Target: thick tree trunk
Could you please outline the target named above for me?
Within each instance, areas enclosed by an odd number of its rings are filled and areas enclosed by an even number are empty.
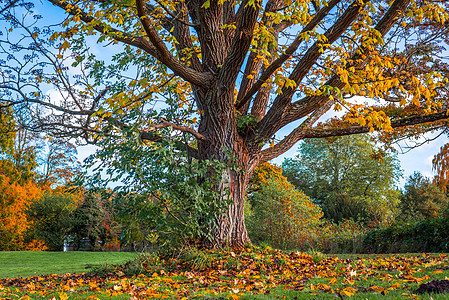
[[[229,200],[231,204],[227,208],[225,213],[215,217],[215,226],[210,231],[212,238],[206,242],[208,247],[219,247],[228,245],[234,247],[242,247],[250,242],[245,224],[244,215],[244,207],[246,192],[246,187],[252,174],[258,163],[258,155],[250,154],[244,140],[242,139],[237,131],[236,120],[233,107],[234,100],[233,92],[226,89],[213,88],[206,94],[207,100],[215,104],[203,107],[206,111],[203,115],[199,129],[199,133],[205,136],[205,141],[198,141],[198,153],[201,160],[218,160],[228,163],[230,166],[222,173],[221,182],[215,184],[218,193]],[[236,168],[231,166],[236,164]]]
[[[247,153],[240,147],[238,147],[234,149],[234,158],[238,158],[238,166],[239,170],[228,169],[226,181],[220,188],[225,189],[220,192],[229,192],[231,203],[227,209],[225,214],[217,216],[216,221],[216,228],[213,228],[212,233],[213,238],[212,243],[212,247],[229,245],[230,246],[240,248],[251,242],[247,232],[244,216],[244,211],[246,196],[246,189],[250,178],[258,162],[255,160],[249,158]]]
[[[247,178],[246,174],[240,174],[234,171],[231,171],[227,174],[230,178],[227,188],[224,184],[223,189],[229,189],[231,200],[232,201],[225,214],[216,216],[216,227],[212,229],[212,236],[211,247],[217,247],[228,245],[234,247],[242,247],[250,242],[245,224],[244,215],[244,209]]]

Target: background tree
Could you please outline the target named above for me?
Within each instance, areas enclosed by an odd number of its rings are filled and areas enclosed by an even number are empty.
[[[72,223],[72,215],[80,199],[75,195],[64,193],[50,193],[46,192],[43,196],[32,203],[29,206],[25,211],[28,216],[29,220],[33,222],[30,231],[33,236],[43,241],[50,251],[62,251],[64,246],[64,241],[69,239],[69,233]]]
[[[22,0],[8,4],[1,11],[1,20],[8,23],[13,33],[3,35],[0,51],[5,57],[0,63],[2,71],[1,97],[6,104],[27,112],[31,119],[22,126],[68,137],[82,137],[93,143],[108,135],[122,140],[129,132],[144,143],[160,144],[165,137],[176,141],[174,149],[181,149],[202,162],[218,160],[227,165],[230,159],[237,159],[239,170],[228,168],[218,175],[212,170],[199,180],[206,183],[209,176],[222,178],[221,183],[213,186],[217,196],[216,203],[229,191],[230,204],[225,214],[217,214],[214,224],[207,224],[207,243],[211,246],[227,244],[241,246],[249,241],[243,217],[246,186],[256,166],[283,153],[301,139],[346,135],[378,130],[390,131],[398,127],[446,119],[446,100],[443,88],[447,81],[444,71],[448,58],[442,47],[448,43],[448,3],[444,0],[430,2],[417,0],[373,1],[330,0],[324,3],[305,0],[291,3],[279,0],[260,1],[246,0],[241,2],[212,0],[172,1],[76,1],[48,0],[68,14],[62,30],[54,33],[51,26],[39,26],[39,18],[22,18],[25,14],[32,15],[33,4]],[[94,35],[109,45],[119,45],[109,64],[95,58],[86,46],[87,35]],[[173,91],[179,95],[176,105],[184,107],[182,118],[175,118],[155,104]],[[349,110],[344,119],[321,126],[315,124],[330,108]],[[50,102],[45,91],[49,84],[60,91],[61,103]],[[280,129],[292,123],[292,131],[279,141],[274,136]],[[191,137],[186,140],[183,135],[173,137],[167,127],[186,133]],[[71,63],[80,72],[71,77],[65,63]],[[369,97],[364,105],[349,98],[356,95]],[[378,103],[381,98],[394,104],[386,108]],[[45,109],[57,110],[59,114],[45,114]]]
[[[37,141],[36,135],[26,129],[21,129],[17,130],[15,126],[11,131],[4,134],[0,134],[4,137],[7,136],[8,142],[4,144],[4,148],[0,148],[0,173],[9,176],[13,180],[22,183],[30,181],[34,181],[37,174],[37,157],[39,149],[39,145],[36,143]]]
[[[36,175],[36,149],[29,137],[30,132],[24,129],[18,130],[16,120],[13,111],[10,107],[5,107],[0,109],[0,250],[11,250],[42,249],[42,242],[38,242],[33,246],[32,238],[27,235],[27,231],[32,227],[32,223],[25,213],[26,208],[42,195],[43,190],[36,184],[34,176]]]
[[[299,152],[294,158],[285,159],[282,165],[285,175],[290,182],[314,200],[323,210],[325,217],[337,222],[348,218],[369,220],[374,223],[384,221],[392,218],[397,209],[399,193],[395,185],[401,174],[397,158],[392,154],[374,146],[368,135],[358,135],[356,136],[348,136],[330,140],[322,139],[307,140],[300,145]]]
[[[40,161],[40,165],[42,169],[39,180],[39,184],[54,188],[57,186],[62,186],[74,180],[76,176],[80,174],[81,170],[81,166],[76,157],[77,151],[76,146],[64,140],[58,139],[52,139],[46,143],[48,147],[41,155]]]
[[[73,244],[76,250],[87,246],[91,249],[95,249],[98,245],[102,250],[105,244],[113,238],[113,230],[112,217],[108,212],[106,199],[103,198],[100,193],[91,192],[87,192],[76,208],[74,209],[70,219],[70,229],[69,233]],[[88,245],[84,244],[86,241]]]
[[[427,177],[424,177],[420,172],[416,172],[408,178],[406,183],[404,193],[400,196],[401,201],[400,205],[401,213],[401,219],[406,221],[415,220],[423,220],[431,218],[441,217],[445,213],[448,208],[448,199],[445,193]]]
[[[16,125],[11,108],[9,107],[2,107],[0,110],[0,148],[1,152],[2,164],[7,155],[13,148],[15,137]]]
[[[42,191],[35,183],[28,181],[20,184],[17,182],[4,175],[0,174],[0,250],[8,250],[12,251],[17,250],[25,250],[34,248],[32,240],[32,238],[28,238],[27,234],[27,230],[32,227],[32,223],[25,213],[26,208],[41,196]]]

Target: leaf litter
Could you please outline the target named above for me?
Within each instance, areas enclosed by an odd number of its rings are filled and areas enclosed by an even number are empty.
[[[298,293],[298,297],[303,293],[314,295],[329,294],[339,298],[350,297],[360,293],[371,293],[385,295],[394,290],[401,290],[404,297],[410,297],[423,292],[435,292],[434,286],[442,284],[434,281],[427,287],[423,285],[415,292],[412,287],[434,279],[449,268],[448,256],[444,254],[407,256],[396,255],[382,256],[363,256],[351,258],[328,257],[314,263],[314,257],[305,253],[293,252],[287,253],[267,247],[263,249],[252,247],[247,249],[224,252],[204,250],[211,259],[208,264],[192,266],[191,262],[173,258],[166,260],[161,259],[162,263],[157,269],[144,265],[143,274],[131,276],[125,275],[127,265],[115,266],[114,271],[102,275],[83,273],[79,274],[47,275],[19,278],[0,279],[0,299],[19,299],[23,300],[39,298],[56,300],[75,299],[101,299],[112,297],[135,299],[164,298],[183,299],[217,297],[225,297],[229,299],[238,299],[242,296],[273,293],[280,288]],[[443,284],[449,286],[449,281],[445,280]],[[442,291],[448,291],[445,287]]]

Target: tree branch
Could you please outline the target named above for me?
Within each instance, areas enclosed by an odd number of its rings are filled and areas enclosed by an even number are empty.
[[[257,1],[252,5],[246,0],[239,5],[244,6],[243,11],[238,23],[231,46],[221,68],[220,69],[218,77],[220,82],[226,87],[230,87],[235,81],[243,63],[251,42],[259,10],[259,1]]]
[[[306,130],[310,128],[319,118],[331,108],[335,101],[329,101],[317,110],[300,125],[296,128],[282,140],[273,147],[266,149],[261,152],[262,156],[261,158],[261,162],[265,162],[270,160],[280,155],[288,150],[295,144],[300,140],[304,138],[306,134]]]
[[[13,1],[9,1],[11,2],[7,5],[2,9],[1,8],[0,14],[1,14],[11,7],[15,5],[19,0],[15,0]]]
[[[285,115],[287,108],[290,103],[296,88],[288,86],[290,87],[282,87],[282,93],[276,97],[271,108],[262,120],[258,123],[256,131],[260,133],[261,139],[271,137],[278,129],[283,116]],[[359,15],[359,11],[365,4],[369,0],[360,0],[352,3],[330,28],[324,34],[327,40],[327,44],[333,44],[357,17]],[[294,81],[297,87],[313,65],[320,56],[323,48],[322,42],[317,41],[310,47],[295,67],[289,77],[289,79]],[[273,126],[273,124],[277,124],[277,126]]]
[[[165,46],[158,36],[153,36],[154,40],[150,39],[152,43],[148,42],[145,38],[131,35],[111,27],[107,29],[102,23],[91,26],[97,31],[102,34],[107,34],[111,38],[129,45],[137,47],[145,51],[165,64],[177,75],[194,85],[201,87],[208,87],[213,80],[212,74],[208,73],[201,73],[187,67],[177,60],[168,52],[160,52]],[[71,15],[78,15],[82,21],[88,24],[90,23],[94,23],[95,19],[76,6],[68,7],[68,3],[60,0],[48,0],[53,4],[63,9]],[[150,24],[145,13],[143,19],[141,19],[142,24],[146,23]],[[145,9],[140,6],[141,13],[144,13]]]
[[[332,8],[338,4],[342,0],[331,0],[328,5],[319,10],[312,20],[308,23],[296,37],[295,39],[283,54],[282,54],[267,67],[263,72],[257,81],[249,90],[244,97],[240,98],[242,99],[236,103],[236,108],[239,109],[248,102],[251,98],[285,61],[291,57],[291,56],[297,49],[303,40],[302,34],[312,30],[324,19]]]
[[[199,157],[198,150],[192,147],[181,142],[176,141],[175,144],[176,148],[180,150],[188,152],[191,157],[198,159]],[[139,137],[143,140],[145,140],[153,142],[162,142],[165,138],[152,132],[141,132]]]
[[[181,14],[183,9],[187,9],[184,2],[180,2],[176,5],[177,13],[177,19],[171,18],[166,16],[159,21],[160,25],[168,32],[169,32],[175,37],[177,42],[175,46],[178,54],[178,58],[188,57],[188,53],[183,53],[183,50],[188,49],[192,49],[193,47],[189,26],[185,24],[188,17],[186,13]],[[187,59],[191,62],[191,66],[195,70],[201,72],[202,68],[201,63],[197,55],[191,55],[189,59]],[[153,5],[147,4],[146,6],[149,14],[151,15],[156,9]],[[174,13],[170,13],[170,15],[174,15]],[[179,21],[184,19],[184,22]]]
[[[171,55],[165,44],[160,38],[154,27],[153,27],[148,18],[147,14],[144,0],[136,0],[136,6],[138,15],[140,19],[142,25],[149,39],[153,45],[157,50],[158,54],[157,58],[163,63],[167,65],[175,74],[181,77],[194,85],[201,87],[209,87],[213,79],[211,74],[204,73],[200,73],[188,67],[187,67]]]
[[[249,75],[255,75],[255,73],[259,73],[262,66],[263,59],[259,56],[261,56],[266,59],[271,63],[274,58],[273,53],[276,49],[269,47],[267,48],[271,55],[267,59],[267,55],[258,53],[258,51],[263,50],[260,42],[256,51],[252,50],[249,55],[247,61],[246,65],[240,85],[237,97],[236,103],[242,102],[240,101],[247,93],[249,89],[254,83],[257,78],[255,76],[248,78]],[[276,10],[285,3],[281,0],[271,0],[267,2],[265,7],[265,11],[261,21],[262,24],[258,26],[265,26],[272,22],[272,17],[266,14]],[[272,27],[275,31],[271,33],[277,43],[279,32],[285,28],[279,24]],[[242,115],[247,113],[251,101],[247,101],[244,105],[238,108]]]
[[[199,26],[199,24],[195,24],[189,23],[190,22],[184,20],[177,15],[173,14],[169,9],[165,7],[161,1],[155,0],[170,16],[175,20],[187,26],[194,27]]]
[[[304,138],[320,138],[338,136],[343,136],[347,135],[365,133],[369,132],[371,128],[368,126],[351,126],[344,128],[318,129],[310,129],[305,131]],[[391,126],[395,128],[433,122],[449,119],[447,111],[425,115],[421,115],[409,117],[392,121]]]
[[[328,102],[328,97],[321,95],[319,96],[312,96],[306,97],[291,104],[288,111],[280,123],[282,127],[289,123],[299,119],[308,114],[324,103]],[[411,0],[396,0],[375,27],[376,30],[384,37],[392,27],[400,15],[404,13]],[[350,60],[356,63],[348,64],[347,68],[351,67],[360,68],[365,65],[369,58],[366,48],[360,46]],[[335,75],[327,81],[325,85],[337,87],[341,90],[346,85],[340,80],[339,76]]]
[[[205,136],[199,133],[193,129],[187,126],[184,126],[171,123],[163,119],[161,119],[162,123],[154,125],[142,131],[144,132],[151,131],[167,127],[171,127],[176,130],[180,130],[180,131],[189,133],[196,137],[197,139],[201,140],[205,140]]]
[[[150,131],[146,130],[148,131],[140,131],[139,134],[141,139],[153,142],[160,143],[164,141],[164,139],[169,139],[171,138],[166,138],[155,133],[151,130]],[[178,141],[175,141],[175,145],[178,149],[183,151],[187,151],[192,157],[197,158],[199,157],[198,152],[198,150],[188,145]],[[118,120],[110,118],[107,118],[107,120],[110,124],[114,125],[123,130],[129,129],[128,125],[124,124]]]

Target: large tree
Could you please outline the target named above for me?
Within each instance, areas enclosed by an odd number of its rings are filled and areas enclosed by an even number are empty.
[[[240,246],[249,241],[244,222],[245,189],[256,166],[280,155],[301,139],[355,134],[374,130],[389,131],[395,128],[446,119],[445,94],[447,53],[440,47],[448,43],[447,1],[405,0],[331,0],[327,1],[305,0],[294,1],[284,0],[228,0],[135,0],[48,0],[68,15],[59,33],[51,33],[59,27],[43,26],[53,16],[36,17],[27,22],[25,16],[30,15],[34,4],[18,0],[9,0],[0,9],[2,22],[9,22],[2,38],[0,51],[5,57],[0,63],[3,78],[0,86],[1,102],[28,111],[29,120],[24,126],[68,137],[83,137],[89,142],[96,142],[105,136],[120,136],[124,131],[136,133],[143,142],[160,143],[164,138],[177,139],[166,127],[185,133],[173,146],[186,150],[189,156],[204,161],[237,159],[240,171],[230,167],[221,174],[221,183],[215,185],[215,189],[224,196],[228,190],[232,201],[225,214],[216,217],[210,246],[227,244]],[[110,52],[101,51],[107,56],[106,62],[98,61],[89,49],[89,35],[97,37]],[[338,109],[347,108],[347,115],[341,120],[318,126],[317,121],[332,108]],[[52,100],[51,93],[44,93],[50,86],[60,91],[58,101]],[[175,94],[176,101],[167,101],[171,109],[156,103]],[[285,127],[291,132],[279,140],[274,135]],[[355,95],[366,96],[363,102],[350,100]],[[391,104],[383,108],[381,99]]]

